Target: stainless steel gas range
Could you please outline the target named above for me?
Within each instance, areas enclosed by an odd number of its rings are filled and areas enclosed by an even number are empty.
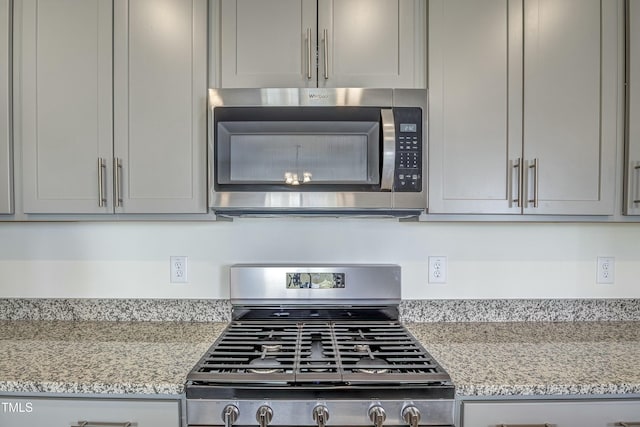
[[[233,307],[232,322],[188,375],[186,390],[187,402],[187,422],[189,426],[367,426],[453,426],[454,388],[448,374],[398,320],[401,274],[399,265],[236,265],[231,267],[231,299]]]

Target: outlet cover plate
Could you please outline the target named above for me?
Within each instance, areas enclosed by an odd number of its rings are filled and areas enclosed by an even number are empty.
[[[431,284],[443,284],[447,283],[447,256],[428,256],[428,262],[429,266],[428,269],[428,282]]]
[[[615,280],[615,258],[607,256],[606,257],[602,256],[603,257],[597,257],[597,273],[596,282],[599,284],[613,284]]]
[[[188,258],[185,256],[170,256],[170,283],[188,283],[188,263],[187,265]]]

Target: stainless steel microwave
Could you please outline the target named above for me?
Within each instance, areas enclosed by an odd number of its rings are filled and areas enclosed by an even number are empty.
[[[416,216],[425,211],[427,204],[426,143],[427,91],[415,89],[364,89],[354,88],[316,89],[301,88],[297,89],[209,89],[209,116],[209,205],[214,212],[221,215],[243,215],[250,216],[291,214],[308,215],[380,215],[401,217]]]

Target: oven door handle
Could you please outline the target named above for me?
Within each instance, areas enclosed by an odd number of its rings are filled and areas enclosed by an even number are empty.
[[[392,191],[394,182],[395,170],[396,146],[396,135],[394,115],[392,109],[381,109],[382,133],[383,138],[382,163],[381,190],[384,191]]]

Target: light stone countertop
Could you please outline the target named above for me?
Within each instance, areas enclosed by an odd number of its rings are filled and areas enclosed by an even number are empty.
[[[226,323],[66,321],[65,321],[0,321],[0,392],[98,393],[119,394],[156,394],[177,395],[184,392],[184,385],[187,374],[210,346],[226,325]]]
[[[640,322],[510,322],[506,323],[407,323],[408,328],[451,375],[459,396],[550,395],[589,394],[640,394]],[[138,394],[178,395],[184,392],[184,384],[187,374],[225,327],[227,323],[166,322],[46,321],[22,320],[18,321],[0,321],[0,392],[20,392]]]
[[[411,323],[406,326],[431,354],[449,373],[455,385],[457,396],[567,395],[640,394],[640,322],[512,322],[508,323]]]

